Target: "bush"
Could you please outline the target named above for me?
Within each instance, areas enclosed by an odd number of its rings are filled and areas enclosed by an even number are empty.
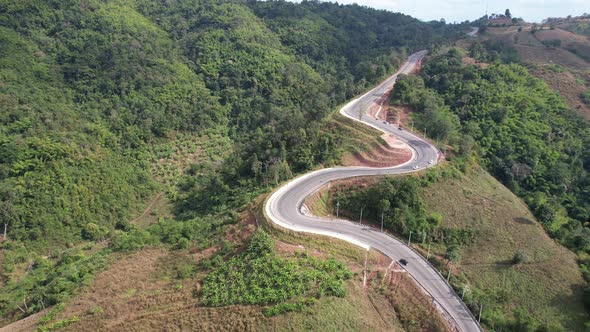
[[[109,231],[108,228],[97,225],[94,223],[87,223],[82,230],[82,234],[83,238],[88,240],[95,241],[101,240],[107,237]]]
[[[252,258],[257,257],[269,255],[274,252],[274,243],[271,237],[266,232],[259,228],[253,235],[250,241],[247,251],[247,256]]]
[[[451,261],[455,262],[460,260],[460,255],[458,246],[452,245],[448,247],[445,254],[445,258]]]
[[[524,263],[527,259],[526,255],[521,251],[517,251],[513,257],[512,262],[513,265]]]
[[[554,39],[550,40],[546,40],[542,41],[543,45],[547,46],[545,47],[550,47],[554,48],[562,46],[561,45],[561,40],[557,39]]]
[[[133,230],[128,233],[121,233],[112,240],[111,247],[114,251],[119,251],[126,252],[138,250],[142,248],[146,245],[155,243],[154,239],[148,232],[144,231],[137,230]]]

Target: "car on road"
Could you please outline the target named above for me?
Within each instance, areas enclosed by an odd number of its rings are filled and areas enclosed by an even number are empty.
[[[402,259],[399,260],[399,263],[404,266],[407,266],[408,262],[407,260],[402,258]]]
[[[416,170],[420,168],[420,166],[419,165],[415,165],[414,167],[413,165],[413,169]]]
[[[401,126],[397,129],[402,130],[403,130],[403,128]]]
[[[431,160],[427,163],[432,164],[435,162],[432,160]]]

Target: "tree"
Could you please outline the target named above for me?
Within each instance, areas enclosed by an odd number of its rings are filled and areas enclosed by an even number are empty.
[[[512,16],[509,9],[506,9],[505,12],[505,16],[509,18],[513,17]]]
[[[390,208],[391,204],[389,200],[384,198],[379,201],[379,207],[381,211],[381,230],[383,230],[383,223],[384,215]]]
[[[8,226],[13,222],[15,218],[15,214],[13,204],[11,198],[4,198],[0,203],[0,219],[4,226],[3,231],[3,235],[2,240],[5,241],[7,240],[7,236]]]
[[[384,213],[388,211],[391,205],[390,201],[387,199],[384,198],[379,201],[379,209],[380,209],[382,213]]]
[[[455,262],[459,260],[460,258],[459,248],[457,246],[453,245],[452,245],[448,247],[445,254],[445,258],[450,261]]]

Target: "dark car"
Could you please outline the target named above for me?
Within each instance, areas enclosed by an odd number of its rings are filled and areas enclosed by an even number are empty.
[[[399,260],[399,263],[404,266],[406,266],[408,263],[408,261],[402,258],[402,259]]]
[[[397,129],[402,130],[403,130],[403,128],[401,126]]]

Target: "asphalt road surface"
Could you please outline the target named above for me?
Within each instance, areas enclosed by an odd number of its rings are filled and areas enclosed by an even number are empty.
[[[404,164],[389,168],[351,167],[335,167],[312,172],[296,178],[275,191],[269,198],[265,206],[265,213],[275,224],[291,230],[335,237],[349,242],[367,249],[372,248],[382,252],[393,260],[405,259],[409,262],[404,268],[431,297],[439,310],[458,331],[482,331],[476,320],[458,296],[446,282],[445,278],[420,255],[405,244],[408,239],[402,241],[383,233],[376,229],[346,220],[321,218],[310,215],[303,204],[306,198],[331,181],[360,176],[373,176],[410,173],[438,164],[439,151],[431,144],[404,128],[400,130],[398,126],[375,119],[364,114],[369,106],[373,105],[394,86],[398,73],[410,73],[421,60],[427,52],[421,51],[411,55],[398,72],[364,95],[350,102],[340,110],[341,114],[387,133],[392,134],[409,145],[413,150],[413,158]]]

